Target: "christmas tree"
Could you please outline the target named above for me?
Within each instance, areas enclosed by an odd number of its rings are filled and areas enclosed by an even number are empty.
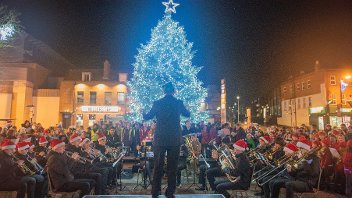
[[[207,94],[206,89],[202,86],[202,82],[197,79],[197,75],[201,68],[192,65],[192,60],[194,56],[192,49],[193,44],[187,41],[184,28],[171,18],[171,12],[176,13],[175,7],[179,5],[171,1],[162,3],[166,6],[165,14],[162,21],[159,21],[156,27],[152,29],[151,38],[149,42],[138,49],[138,53],[135,57],[134,70],[132,78],[127,84],[130,90],[129,97],[129,108],[130,110],[128,119],[140,121],[142,119],[141,112],[142,110],[146,111],[150,110],[154,101],[164,97],[162,86],[171,81],[177,90],[175,97],[183,101],[191,112],[191,120],[194,122],[205,121],[208,117],[207,112],[201,110],[201,104],[204,100]]]

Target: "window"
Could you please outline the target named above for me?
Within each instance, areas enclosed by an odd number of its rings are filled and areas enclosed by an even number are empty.
[[[309,79],[307,82],[307,89],[310,89],[311,87],[311,81]]]
[[[346,105],[346,95],[344,94],[340,95],[342,96],[341,101],[342,99],[342,104],[345,105]]]
[[[331,75],[330,78],[330,84],[332,85],[336,85],[336,79],[335,75]]]
[[[84,92],[82,91],[78,91],[77,94],[77,104],[83,104],[84,102]]]
[[[303,108],[306,108],[306,98],[303,98]]]
[[[104,95],[104,104],[107,105],[111,105],[112,103],[112,92],[105,92]]]
[[[97,94],[96,92],[90,92],[90,103],[91,105],[95,105],[96,104],[96,100]]]
[[[305,90],[305,86],[306,86],[305,82],[302,82],[302,90]]]
[[[82,81],[91,81],[91,72],[82,72]]]
[[[117,95],[117,100],[118,104],[124,104],[125,102],[125,93],[121,92],[118,92]]]
[[[284,88],[283,86],[283,93],[285,94],[287,91],[286,85]]]
[[[299,97],[297,100],[297,109],[300,109],[301,107],[301,101]]]
[[[308,104],[310,108],[312,106],[312,102],[311,97],[308,97]]]
[[[337,104],[336,101],[336,95],[334,93],[330,93],[330,98],[329,96],[330,101],[328,102],[331,104],[335,104],[333,105]]]
[[[297,91],[299,91],[301,87],[301,84],[299,83],[297,83],[296,86]]]

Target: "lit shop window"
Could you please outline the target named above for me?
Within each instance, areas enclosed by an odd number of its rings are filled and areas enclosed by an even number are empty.
[[[76,125],[79,126],[83,126],[83,114],[77,114],[76,117]]]
[[[96,115],[94,114],[89,114],[89,121],[88,125],[91,126],[93,126],[95,122],[96,118]]]

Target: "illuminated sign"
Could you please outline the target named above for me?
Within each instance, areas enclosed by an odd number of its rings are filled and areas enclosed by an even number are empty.
[[[341,112],[349,113],[352,112],[352,108],[341,108]]]
[[[81,106],[81,111],[84,112],[89,112],[104,113],[104,112],[109,113],[118,113],[120,109],[120,107],[118,106]]]
[[[322,113],[323,110],[324,112],[324,107],[312,107],[311,109],[310,107],[310,111],[311,115],[313,113]]]

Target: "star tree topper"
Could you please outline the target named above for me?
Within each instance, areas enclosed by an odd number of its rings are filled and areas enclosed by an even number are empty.
[[[171,12],[176,13],[176,7],[180,5],[181,4],[174,3],[173,0],[169,0],[169,2],[162,2],[162,4],[166,7],[165,12],[166,13]]]

